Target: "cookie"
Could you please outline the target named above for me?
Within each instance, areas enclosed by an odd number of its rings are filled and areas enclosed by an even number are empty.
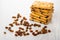
[[[53,7],[53,3],[47,2],[45,2],[35,1],[32,5],[31,7],[34,7],[46,9],[52,9]]]
[[[49,24],[47,23],[51,22],[52,16],[52,14],[54,11],[53,3],[48,2],[44,2],[36,1],[32,4],[31,8],[30,19],[35,21],[38,22],[45,24]]]

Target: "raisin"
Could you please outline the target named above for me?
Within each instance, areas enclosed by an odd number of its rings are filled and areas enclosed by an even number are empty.
[[[13,24],[8,24],[12,27],[13,27]]]
[[[51,30],[48,30],[48,32],[51,32]]]
[[[20,22],[21,26],[23,21],[23,20],[23,18]]]
[[[33,32],[33,30],[30,30],[30,32]]]
[[[29,33],[25,33],[28,35],[29,35]]]
[[[50,17],[48,16],[44,17],[46,18]]]
[[[23,17],[24,20],[27,20],[27,18]]]
[[[42,34],[46,34],[47,33],[47,29],[42,28],[44,29],[41,30]]]
[[[8,29],[8,27],[5,27],[5,29]]]
[[[10,32],[14,32],[14,30],[9,30]]]
[[[21,17],[21,16],[18,12],[17,17],[17,18]]]
[[[3,33],[6,34],[6,32]]]
[[[39,19],[41,18],[40,16]]]
[[[16,16],[12,16],[12,18],[16,18]]]
[[[47,26],[44,26],[44,28],[47,28]]]
[[[34,31],[32,34],[33,36],[37,36],[37,33],[36,35]]]
[[[19,29],[24,30],[24,28],[19,27]]]
[[[15,34],[15,36],[18,36],[18,34]]]
[[[38,32],[38,30],[35,30],[35,32]]]
[[[18,21],[18,19],[13,20],[16,21]]]

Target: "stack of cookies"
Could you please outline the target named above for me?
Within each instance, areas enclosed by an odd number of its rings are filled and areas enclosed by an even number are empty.
[[[53,3],[45,2],[36,1],[32,4],[31,8],[30,19],[30,20],[44,24],[48,24],[51,20],[52,19],[52,15],[54,8],[53,10],[54,6],[53,8]]]

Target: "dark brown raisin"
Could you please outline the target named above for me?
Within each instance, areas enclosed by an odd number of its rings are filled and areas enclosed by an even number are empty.
[[[24,28],[19,27],[19,29],[24,30]]]
[[[12,26],[10,27],[13,27],[13,24],[12,23],[8,25]]]
[[[22,32],[18,30],[17,33],[19,36],[22,36]]]
[[[38,30],[35,30],[35,32],[38,32]]]
[[[48,30],[48,32],[51,32],[51,30]]]
[[[41,34],[40,30],[37,34]]]
[[[18,36],[18,34],[15,34],[15,36]]]
[[[31,30],[33,28],[30,27],[29,29]]]
[[[3,33],[6,34],[6,32]]]
[[[20,22],[21,26],[23,22],[23,18]]]
[[[33,8],[31,11],[35,11]]]
[[[44,17],[46,18],[50,17],[48,16]]]
[[[24,37],[25,36],[28,34],[24,33]]]
[[[36,26],[40,27],[42,26],[38,24],[34,24],[34,26]]]
[[[49,20],[46,20],[46,24],[48,21]]]
[[[15,33],[18,33],[18,31],[15,31]]]
[[[47,29],[43,29],[41,30],[42,34],[46,34],[47,33]]]
[[[11,30],[11,27],[8,27],[8,30]]]
[[[26,29],[26,33],[28,30],[29,29]]]
[[[27,20],[27,18],[23,17],[24,20]]]
[[[16,22],[15,24],[16,26],[20,25],[20,24]]]
[[[23,25],[25,26],[29,26],[29,22],[25,21],[24,21]]]
[[[14,32],[14,30],[9,30],[10,32]]]
[[[41,27],[41,25],[38,25],[38,27]]]
[[[30,26],[30,27],[34,25],[32,24],[28,26]]]
[[[43,14],[42,10],[41,12],[40,10],[41,14]]]
[[[41,18],[40,16],[39,19]]]
[[[41,21],[40,23],[42,23]]]
[[[18,21],[18,19],[13,20],[16,21]]]
[[[36,35],[34,31],[32,34],[33,36],[37,36],[37,33]]]
[[[33,32],[33,30],[30,30],[30,32]]]
[[[25,33],[28,35],[29,35],[29,33]]]
[[[21,17],[21,16],[18,12],[17,17],[17,18]]]
[[[41,9],[40,7],[39,9]]]
[[[16,16],[12,16],[12,18],[16,18]]]
[[[44,26],[44,28],[47,28],[47,26]]]
[[[8,29],[8,27],[5,27],[5,29]]]
[[[34,24],[34,26],[37,26],[37,24]]]

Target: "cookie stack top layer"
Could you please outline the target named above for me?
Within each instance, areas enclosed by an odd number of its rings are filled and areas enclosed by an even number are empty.
[[[32,5],[31,7],[33,7],[45,9],[52,9],[54,4],[49,2],[45,2],[35,1]]]

